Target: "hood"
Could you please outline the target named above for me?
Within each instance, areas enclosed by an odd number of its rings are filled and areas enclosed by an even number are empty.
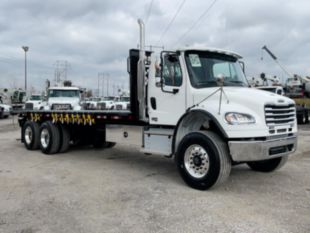
[[[5,112],[6,111],[9,111],[13,108],[9,105],[3,104],[0,104],[0,108],[3,108]]]
[[[30,100],[26,101],[26,103],[39,104],[43,102],[42,100]]]
[[[220,91],[216,92],[220,88],[216,88],[196,89],[193,92],[193,110],[203,110],[208,112],[214,116],[221,125],[226,128],[226,133],[231,137],[242,137],[243,135],[247,137],[253,136],[254,137],[268,135],[269,129],[266,124],[265,119],[265,105],[279,105],[285,106],[295,104],[294,101],[286,97],[265,91],[252,88],[228,87],[223,88],[224,92],[222,96],[222,100],[220,103]],[[240,125],[236,126],[227,124],[225,117],[225,113],[238,113],[251,115],[255,120],[255,124],[247,125]],[[294,124],[294,131],[296,128],[296,124]],[[210,96],[213,92],[214,94]],[[225,96],[226,93],[227,99]]]
[[[263,109],[266,104],[277,105],[283,105],[296,104],[292,99],[282,96],[266,91],[260,90],[253,88],[228,87],[227,87],[223,87],[224,93],[222,97],[222,102],[223,106],[235,105],[248,106],[246,107],[256,112],[259,108]],[[217,87],[213,88],[208,88],[208,93],[204,90],[205,91],[199,90],[194,94],[194,103],[192,104],[197,104],[209,95],[220,89]],[[220,91],[219,91],[204,101],[201,104],[215,101],[219,103]],[[229,103],[226,102],[228,98]],[[226,93],[226,98],[225,96]]]

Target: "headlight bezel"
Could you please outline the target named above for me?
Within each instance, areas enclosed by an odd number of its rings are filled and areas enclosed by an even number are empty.
[[[225,122],[230,125],[248,125],[255,124],[256,122],[255,117],[251,115],[246,113],[236,112],[226,112],[224,118]]]

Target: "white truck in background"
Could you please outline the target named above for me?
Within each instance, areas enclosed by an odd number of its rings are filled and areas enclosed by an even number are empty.
[[[43,105],[44,105],[44,101],[42,95],[40,94],[32,94],[29,98],[25,103],[25,104],[24,108],[30,110],[38,110],[42,109]]]
[[[78,87],[74,87],[70,86],[71,87],[63,86],[56,86],[52,87],[49,87],[47,91],[47,99],[46,101],[41,108],[41,109],[48,110],[73,110],[77,111],[82,109],[80,102],[81,102],[81,97],[80,90]]]
[[[97,103],[97,109],[100,110],[111,110],[115,109],[115,97],[113,96],[108,96],[106,97],[105,97]]]
[[[119,96],[121,97],[116,97],[115,104],[115,109],[118,110],[129,110],[130,108],[130,97],[128,96]]]
[[[12,110],[16,110],[21,109],[23,108],[27,97],[26,95],[26,91],[20,88],[1,88],[0,91],[0,97],[3,104],[10,105],[12,108]]]
[[[178,171],[185,182],[190,186],[197,189],[205,190],[226,180],[229,176],[233,164],[245,163],[253,170],[264,172],[271,172],[281,167],[287,161],[288,155],[294,152],[297,146],[297,127],[294,101],[288,98],[249,87],[239,62],[241,56],[233,52],[216,49],[189,47],[161,52],[161,65],[157,65],[157,56],[151,51],[145,51],[144,34],[144,23],[139,19],[140,31],[140,48],[129,50],[128,71],[130,78],[130,107],[129,111],[81,110],[57,108],[53,110],[31,111],[23,110],[18,117],[21,128],[22,141],[27,149],[32,150],[40,148],[43,153],[48,154],[62,153],[69,149],[70,141],[87,139],[89,144],[99,147],[111,147],[116,143],[130,144],[140,147],[142,152],[162,155],[174,158]]]

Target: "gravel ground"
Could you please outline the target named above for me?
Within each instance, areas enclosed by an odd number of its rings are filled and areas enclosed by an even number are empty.
[[[113,149],[97,150],[90,148],[76,148],[67,153],[50,156],[44,155],[39,151],[27,151],[18,139],[20,135],[18,126],[12,124],[11,118],[6,120],[0,120],[0,233],[30,233],[39,232],[56,233],[99,232],[133,232],[137,233],[154,232],[253,232],[257,233],[276,232],[310,232],[310,125],[302,127],[299,132],[299,148],[296,153],[282,169],[274,173],[264,174],[251,171],[245,164],[234,167],[227,182],[209,191],[197,191],[186,186],[180,177],[172,160],[159,156],[142,154],[136,148],[117,146]]]

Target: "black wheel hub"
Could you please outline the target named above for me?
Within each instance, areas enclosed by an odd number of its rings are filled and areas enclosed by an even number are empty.
[[[195,155],[193,159],[193,162],[195,166],[200,167],[202,164],[202,160],[200,156],[199,155]]]

